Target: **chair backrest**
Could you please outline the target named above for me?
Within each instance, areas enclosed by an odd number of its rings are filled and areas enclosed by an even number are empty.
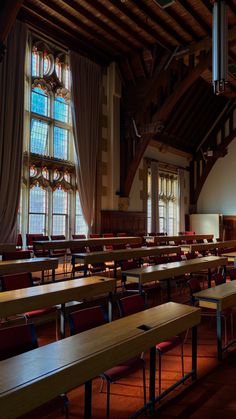
[[[38,347],[37,339],[35,330],[35,326],[31,323],[20,325],[0,329],[0,359],[1,361],[8,358],[15,356],[27,351],[32,350]]]
[[[27,259],[31,258],[31,255],[29,250],[20,250],[18,251],[8,252],[4,252],[2,255],[2,260],[6,261],[9,260]]]
[[[236,278],[236,268],[232,268],[230,269],[229,270],[229,275],[231,280],[235,280]]]
[[[121,233],[117,233],[117,237],[126,237],[127,235],[127,233],[125,232],[119,232]]]
[[[89,238],[101,238],[101,235],[99,234],[91,234],[90,233]]]
[[[158,264],[165,264],[169,262],[169,258],[166,256],[158,256],[160,257],[155,257],[155,263]]]
[[[215,285],[219,285],[224,283],[225,282],[224,275],[223,277],[222,273],[215,273],[212,275],[212,279],[215,281]]]
[[[72,234],[72,239],[86,239],[86,235],[84,234]]]
[[[43,240],[44,236],[43,234],[33,234],[27,233],[26,236],[26,244],[29,248],[33,246],[33,242],[35,241],[39,241]]]
[[[146,309],[145,299],[143,295],[139,294],[135,294],[130,296],[124,297],[119,300],[118,303],[120,314],[122,317],[137,313]]]
[[[104,233],[103,236],[105,238],[114,237],[114,234],[112,233]]]
[[[174,255],[169,257],[169,262],[175,262],[182,261],[182,259],[181,255]]]
[[[139,264],[137,260],[132,260],[128,261],[129,260],[125,261],[122,261],[121,264],[121,269],[124,271],[128,270],[135,269],[139,268]]]
[[[23,235],[19,234],[17,236],[16,246],[19,248],[22,248],[23,244],[22,236]]]
[[[8,291],[25,288],[30,287],[33,285],[31,273],[18,273],[20,274],[9,275],[5,275],[1,276],[1,282],[2,290],[4,291]]]
[[[197,254],[194,252],[189,252],[185,254],[187,260],[189,260],[197,258]]]
[[[190,289],[190,293],[191,297],[194,293],[201,291],[201,288],[199,280],[196,278],[192,278],[188,281],[189,291]]]
[[[70,334],[72,335],[97,327],[106,323],[107,323],[107,319],[102,307],[100,306],[93,306],[95,307],[91,307],[74,312],[70,313],[69,316],[69,320]]]
[[[51,235],[50,238],[51,236],[51,240],[65,240],[65,235]]]

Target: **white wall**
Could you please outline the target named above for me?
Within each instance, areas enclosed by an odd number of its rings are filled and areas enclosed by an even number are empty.
[[[223,158],[218,159],[207,178],[200,194],[197,205],[197,213],[221,213],[225,215],[236,215],[236,141],[236,137],[228,147],[228,154]]]

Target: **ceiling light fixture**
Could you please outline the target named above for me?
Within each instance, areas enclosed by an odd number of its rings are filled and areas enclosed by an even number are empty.
[[[212,73],[213,85],[214,93],[217,95],[224,92],[227,81],[228,69],[228,19],[227,6],[225,1],[221,0],[215,0],[213,6],[212,34]]]

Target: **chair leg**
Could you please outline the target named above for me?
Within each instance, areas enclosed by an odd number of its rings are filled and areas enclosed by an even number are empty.
[[[106,419],[109,419],[110,415],[110,383],[111,382],[107,381],[107,398],[106,413]]]
[[[182,373],[182,377],[184,377],[184,354],[183,341],[181,344],[181,359]]]
[[[101,383],[99,391],[101,394],[103,392],[104,380],[105,379],[101,378]]]
[[[162,352],[158,351],[159,357],[159,365],[158,378],[159,376],[158,381],[158,386],[159,384],[158,393],[160,396],[161,392],[161,353]]]

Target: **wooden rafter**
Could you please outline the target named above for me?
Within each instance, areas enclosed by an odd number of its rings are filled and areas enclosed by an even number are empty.
[[[199,41],[199,37],[196,32],[194,28],[185,21],[175,12],[174,8],[165,8],[167,9],[163,9],[167,16],[169,16],[180,26],[182,30],[184,30],[187,35],[192,37],[194,41]]]
[[[211,33],[211,29],[207,24],[205,21],[196,11],[189,3],[189,1],[185,0],[178,1],[181,5],[191,16],[197,23],[205,32],[206,34],[210,35]]]

